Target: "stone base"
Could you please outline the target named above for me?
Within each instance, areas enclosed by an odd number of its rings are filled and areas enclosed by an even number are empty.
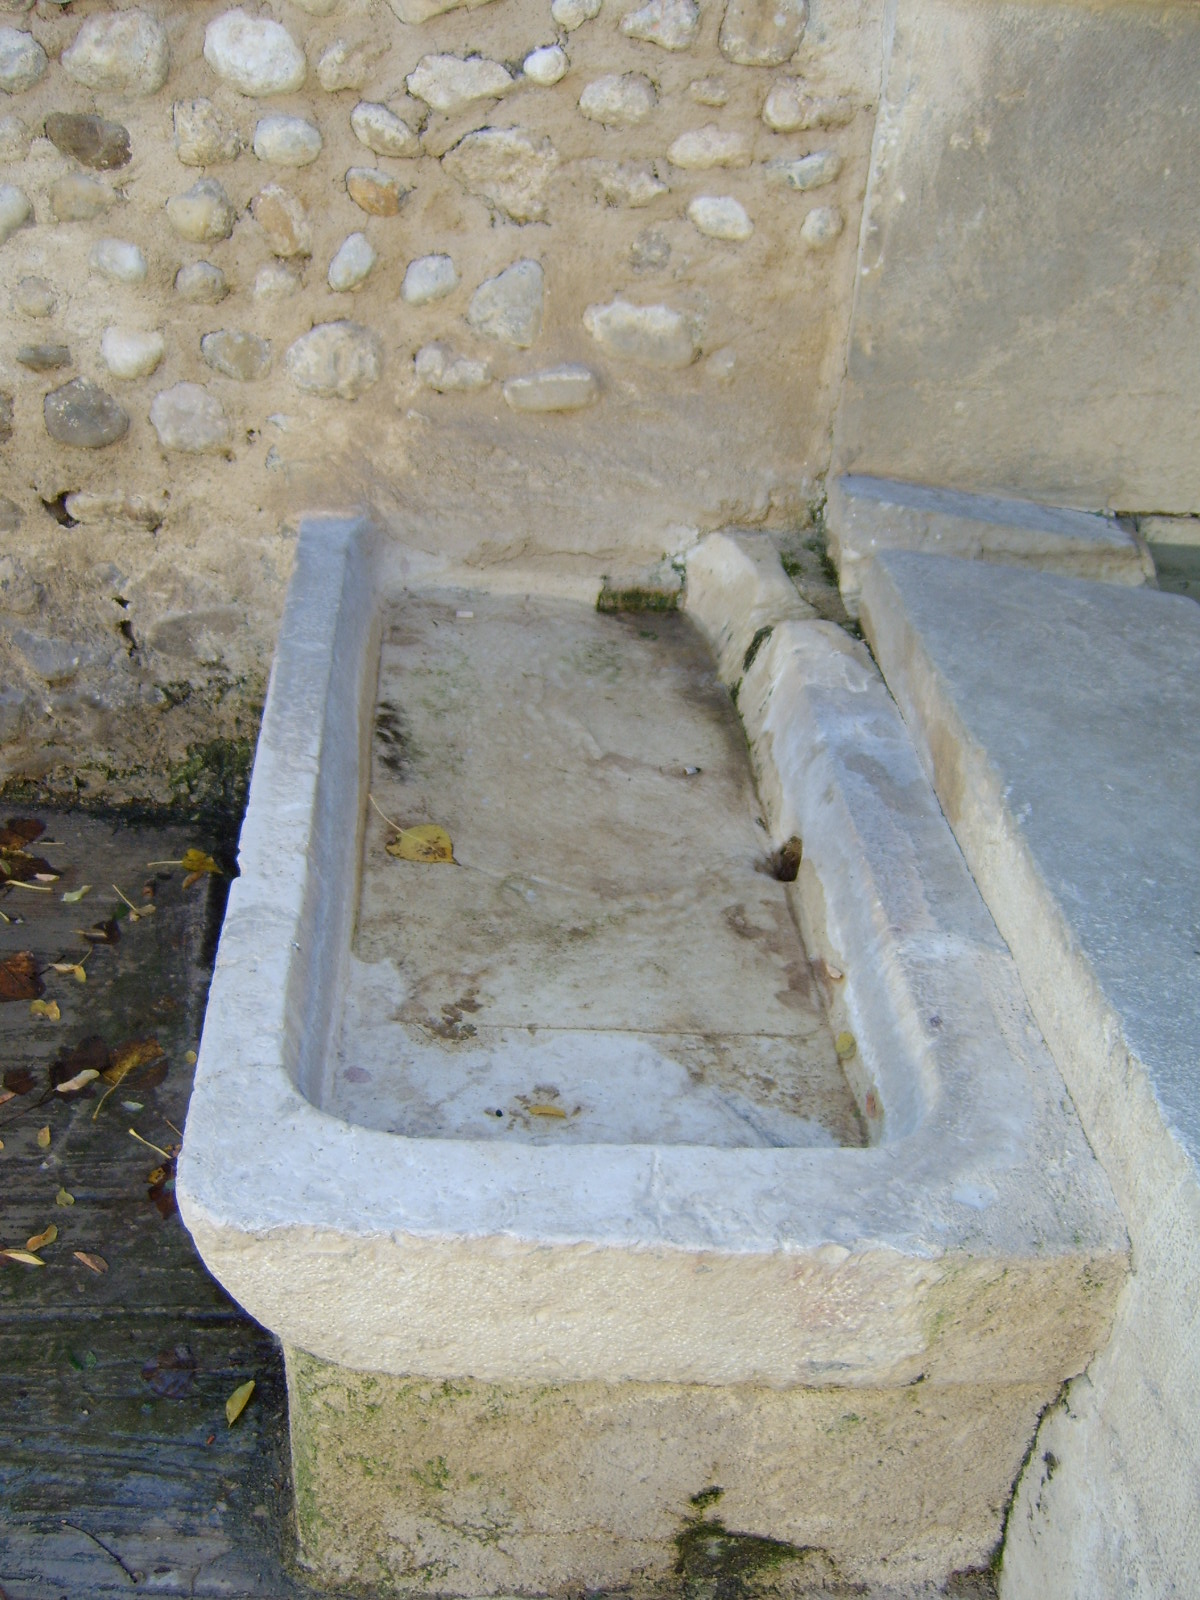
[[[787,1595],[830,1581],[912,1584],[987,1563],[1001,1536],[1003,1512],[1047,1396],[1042,1387],[918,1384],[896,1389],[799,1389],[593,1382],[523,1385],[404,1378],[355,1372],[293,1350],[286,1349],[297,1516],[303,1561],[328,1582],[360,1582],[376,1592],[457,1596],[532,1595],[616,1589],[650,1594]]]

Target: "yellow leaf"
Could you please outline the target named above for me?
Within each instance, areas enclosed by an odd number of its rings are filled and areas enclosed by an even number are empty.
[[[58,1227],[52,1223],[44,1230],[28,1239],[26,1243],[27,1250],[34,1252],[53,1242],[58,1238]]]
[[[187,874],[207,874],[222,875],[222,870],[211,855],[197,848],[190,848],[185,851],[180,863]]]
[[[56,1195],[56,1204],[62,1207],[69,1207],[75,1205],[75,1197],[63,1188],[60,1188]]]
[[[255,1388],[255,1380],[251,1379],[237,1388],[226,1400],[225,1409],[228,1424],[231,1428],[245,1408]]]
[[[73,975],[79,983],[86,983],[86,973],[81,963],[60,962],[50,963],[51,970],[64,975]]]
[[[33,1266],[42,1266],[46,1265],[38,1256],[27,1250],[11,1248],[13,1249],[0,1249],[0,1254],[12,1260]]]
[[[101,1075],[95,1068],[85,1068],[71,1078],[57,1085],[56,1092],[63,1094],[71,1093],[80,1089]]]
[[[567,1119],[567,1111],[555,1105],[538,1103],[529,1105],[527,1109],[531,1115],[550,1118]]]
[[[132,1073],[162,1058],[165,1053],[156,1038],[148,1038],[130,1041],[114,1051],[109,1065],[102,1073],[104,1081],[109,1085],[96,1107],[91,1120],[96,1121],[100,1111],[112,1092]]]
[[[49,1125],[46,1125],[37,1131],[36,1140],[39,1147],[43,1149],[49,1148],[51,1140],[51,1135]]]
[[[195,1065],[197,1061],[197,1053],[193,1050],[187,1050],[184,1058],[187,1065]]]
[[[840,1060],[845,1061],[853,1058],[857,1050],[857,1045],[854,1035],[846,1030],[837,1034],[834,1042],[837,1056]]]
[[[435,824],[421,824],[402,829],[386,843],[385,850],[389,855],[403,860],[431,863],[454,863],[453,848],[449,834],[441,827]]]
[[[61,896],[62,901],[69,903],[77,903],[90,891],[91,885],[85,884],[74,890],[65,892]]]
[[[61,1020],[61,1012],[57,1002],[53,1000],[49,1001],[38,999],[30,1002],[30,1015],[43,1017],[50,1021],[56,1022]]]
[[[101,1257],[93,1253],[81,1251],[73,1251],[74,1257],[94,1272],[102,1274],[108,1270],[108,1263]]]

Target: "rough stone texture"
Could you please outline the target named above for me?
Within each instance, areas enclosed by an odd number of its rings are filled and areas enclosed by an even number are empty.
[[[88,260],[89,265],[98,275],[118,284],[136,285],[145,281],[148,270],[146,259],[140,247],[129,241],[112,238],[97,240],[90,250]]]
[[[260,192],[251,203],[252,215],[261,228],[272,253],[284,259],[312,254],[312,230],[304,207],[298,198],[278,185],[272,184]]]
[[[695,0],[648,0],[648,3],[629,13],[622,19],[621,30],[627,36],[656,44],[669,51],[687,50],[695,42],[700,26],[700,12]]]
[[[256,126],[253,143],[254,154],[261,160],[281,166],[298,167],[310,165],[320,156],[323,143],[321,133],[315,125],[302,118],[283,114],[273,114],[259,120]]]
[[[670,146],[667,152],[668,161],[684,170],[702,170],[720,167],[735,168],[749,165],[751,158],[751,146],[748,137],[738,130],[722,129],[715,124],[708,124],[702,128],[680,135]]]
[[[52,285],[45,279],[36,275],[20,279],[14,294],[14,307],[24,315],[36,319],[44,319],[53,315],[58,308],[58,297]]]
[[[583,316],[584,326],[605,352],[622,360],[629,360],[651,366],[675,369],[690,365],[696,356],[697,346],[686,316],[677,310],[663,305],[635,306],[620,298],[608,304],[588,307]]]
[[[18,94],[31,88],[41,80],[47,69],[48,61],[44,49],[30,33],[6,25],[0,27],[0,92]]]
[[[697,196],[690,201],[687,210],[688,218],[703,235],[725,241],[743,242],[751,236],[755,227],[742,204],[732,197]]]
[[[560,46],[552,45],[540,47],[529,53],[525,58],[522,65],[523,74],[530,81],[542,87],[549,87],[560,81],[568,69],[569,61],[566,53]]]
[[[477,56],[465,59],[451,55],[424,56],[405,80],[409,93],[439,113],[452,114],[479,100],[500,98],[512,88],[514,81],[507,69],[501,63]]]
[[[773,84],[763,107],[763,120],[773,131],[784,133],[822,127],[841,127],[851,122],[855,114],[854,104],[848,96],[823,97],[810,94],[802,80],[784,79]]]
[[[769,179],[791,189],[803,192],[830,184],[839,177],[842,167],[842,157],[835,151],[819,151],[797,158],[774,158],[765,163],[765,171]]]
[[[221,15],[207,25],[204,40],[204,58],[215,74],[244,95],[258,97],[289,93],[298,90],[304,83],[307,65],[303,52],[283,25],[269,18],[253,17],[237,8]]]
[[[15,232],[29,222],[33,215],[33,207],[27,195],[15,185],[3,184],[0,187],[0,245],[4,244]]]
[[[355,166],[347,170],[345,181],[346,191],[355,204],[368,214],[387,217],[397,215],[408,191],[401,184],[398,179],[380,169]]]
[[[439,393],[465,393],[483,388],[489,381],[488,362],[457,355],[445,343],[435,342],[420,348],[414,359],[415,373],[421,383]]]
[[[467,314],[467,322],[485,337],[521,348],[529,348],[536,340],[541,330],[544,306],[544,272],[539,262],[524,258],[479,286],[472,297]]]
[[[423,305],[442,298],[451,293],[457,286],[460,279],[450,256],[438,254],[418,258],[408,264],[401,289],[401,296],[408,304]]]
[[[204,335],[201,341],[201,353],[206,364],[226,377],[241,381],[255,381],[264,377],[271,368],[271,347],[270,342],[252,333],[227,329]]]
[[[327,277],[330,287],[337,292],[345,292],[356,288],[364,282],[377,261],[377,253],[364,234],[360,232],[353,232],[341,243],[330,264]]]
[[[177,295],[190,302],[201,304],[216,304],[225,298],[229,291],[225,275],[220,268],[206,260],[181,266],[175,278],[174,285]]]
[[[11,113],[0,116],[0,159],[7,161],[18,161],[24,159],[29,150],[31,136],[28,128],[21,117]]]
[[[551,7],[551,14],[554,21],[566,31],[573,31],[598,16],[601,8],[601,0],[553,0]]]
[[[165,352],[165,338],[158,330],[146,332],[109,326],[104,331],[101,341],[101,355],[109,372],[119,378],[129,380],[151,375],[160,363]]]
[[[129,130],[121,124],[92,115],[73,113],[53,113],[45,118],[45,134],[61,152],[96,170],[112,170],[125,166],[132,159]]]
[[[835,207],[823,206],[814,208],[806,214],[800,230],[800,237],[807,247],[817,250],[823,250],[834,244],[843,231],[845,222],[841,211]]]
[[[244,145],[238,131],[223,116],[210,99],[202,98],[189,101],[176,102],[173,108],[173,118],[176,152],[180,161],[186,165],[205,166],[228,162],[236,159]]]
[[[360,90],[366,83],[376,62],[387,50],[384,42],[369,42],[353,43],[344,39],[336,39],[321,55],[317,64],[317,77],[320,85],[328,94],[347,89]]]
[[[72,173],[57,180],[50,189],[50,209],[54,220],[60,222],[89,221],[104,214],[114,203],[115,197],[111,189],[101,180],[86,174]]]
[[[116,400],[88,379],[76,378],[66,385],[46,395],[43,406],[46,431],[55,442],[68,446],[95,449],[112,445],[124,437],[130,425],[129,416]]]
[[[541,413],[574,411],[593,405],[600,396],[600,385],[596,375],[591,369],[580,363],[569,363],[508,379],[503,388],[504,399],[515,411]]]
[[[252,292],[256,300],[282,300],[294,296],[301,289],[301,279],[297,270],[281,260],[268,263],[259,268],[255,276]]]
[[[558,164],[557,154],[549,139],[538,139],[525,130],[486,128],[467,135],[442,158],[442,168],[468,190],[496,207],[512,220],[518,222],[539,221],[546,215],[545,190]]]
[[[145,97],[155,94],[166,82],[170,64],[170,52],[166,30],[158,20],[147,12],[132,9],[114,13],[93,15],[84,22],[70,47],[61,56],[62,69],[78,83],[93,90],[114,92],[128,96]]]
[[[381,341],[374,332],[351,321],[337,321],[318,325],[295,341],[288,349],[285,360],[288,376],[300,390],[352,401],[379,380],[383,361]]]
[[[167,216],[172,226],[181,238],[196,243],[216,242],[229,238],[233,231],[236,214],[227,194],[218,180],[211,178],[201,178],[185,193],[173,196],[166,203]]]
[[[584,117],[607,126],[620,128],[633,126],[645,121],[654,109],[657,99],[653,84],[644,74],[628,73],[623,75],[608,75],[593,81],[586,86],[579,100],[579,108]]]
[[[42,343],[38,344],[19,346],[16,352],[16,359],[18,363],[33,371],[44,371],[53,370],[71,365],[70,348],[62,343]]]
[[[352,130],[360,142],[377,154],[395,157],[414,157],[420,152],[420,142],[416,133],[397,115],[384,104],[363,101],[356,105],[351,115]]]
[[[624,163],[595,159],[588,166],[598,194],[607,205],[639,209],[649,205],[660,196],[669,192],[669,186],[658,177],[650,163]]]
[[[1200,760],[1192,707],[1200,657],[1200,610],[1184,598],[893,550],[872,564],[862,595],[865,625],[959,841],[1017,964],[1035,1014],[1064,1074],[1092,1146],[1107,1170],[1130,1230],[1134,1270],[1110,1344],[1047,1415],[1023,1476],[1008,1526],[1000,1593],[1011,1600],[1189,1593],[1200,1559],[1200,1527],[1193,1512],[1200,1473],[1200,1350],[1193,1335],[1200,1288],[1200,1122],[1193,1070],[1198,1048],[1195,933],[1200,914],[1194,819]]]
[[[164,450],[189,454],[203,454],[224,451],[231,442],[232,428],[219,399],[200,384],[181,382],[155,396],[150,408],[150,421]]]
[[[722,54],[732,62],[751,67],[768,67],[781,65],[795,54],[803,37],[808,17],[807,0],[728,0],[720,30],[719,41]]]

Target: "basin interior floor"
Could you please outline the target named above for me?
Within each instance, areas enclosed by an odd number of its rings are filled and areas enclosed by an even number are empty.
[[[682,1143],[725,1146],[862,1144],[863,1130],[783,884],[770,868],[774,848],[761,818],[742,727],[703,639],[686,614],[603,614],[577,601],[457,591],[405,595],[385,616],[369,797],[362,797],[364,838],[357,928],[340,1044],[322,1085],[322,1105],[353,1122],[408,1135],[582,1143]],[[403,859],[429,824],[447,830],[454,863]]]

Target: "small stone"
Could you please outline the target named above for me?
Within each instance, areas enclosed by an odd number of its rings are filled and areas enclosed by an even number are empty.
[[[269,371],[271,363],[271,346],[269,341],[249,332],[226,329],[204,335],[201,340],[201,355],[207,365],[227,377],[245,382],[261,379]]]
[[[825,185],[836,180],[842,169],[842,158],[836,151],[826,150],[795,158],[773,158],[765,163],[765,173],[770,180],[797,191],[808,191]]]
[[[218,267],[206,261],[201,261],[182,266],[176,274],[174,286],[180,297],[191,303],[216,304],[225,298],[229,291],[224,272]]]
[[[8,26],[0,26],[0,91],[10,94],[21,93],[36,85],[44,75],[48,66],[48,58],[43,48],[31,34]]]
[[[525,57],[522,66],[523,75],[530,81],[540,86],[548,87],[560,81],[568,69],[569,61],[566,52],[560,47],[556,45],[537,48]]]
[[[344,90],[360,90],[366,82],[374,64],[384,52],[384,45],[376,43],[352,43],[344,39],[337,39],[327,47],[318,60],[317,75],[321,87],[327,92],[334,93]]]
[[[297,198],[277,185],[272,184],[259,193],[251,204],[252,215],[264,232],[268,246],[275,256],[286,258],[311,254],[312,246],[311,230],[305,210]]]
[[[307,66],[304,54],[283,25],[268,18],[250,16],[235,8],[212,20],[206,28],[203,52],[205,60],[215,73],[244,95],[256,97],[295,92],[304,84]]]
[[[84,448],[103,448],[122,439],[129,428],[129,416],[113,397],[86,378],[78,378],[46,395],[43,404],[44,421],[47,433],[58,443]]]
[[[453,114],[477,100],[499,98],[512,87],[514,80],[502,64],[477,56],[464,59],[451,55],[426,55],[407,77],[406,84],[410,94],[442,113]]]
[[[100,171],[116,169],[128,164],[132,156],[129,130],[121,124],[97,116],[72,113],[50,113],[45,120],[45,133],[59,151],[72,157],[83,165]]]
[[[803,83],[795,79],[783,79],[773,85],[764,104],[763,121],[774,131],[782,133],[825,127],[845,126],[853,120],[855,109],[853,102],[845,97],[818,97],[805,92]]]
[[[451,293],[460,281],[450,255],[434,254],[414,259],[407,267],[400,294],[406,303],[419,306],[442,298]]]
[[[332,259],[328,272],[329,287],[338,292],[346,292],[357,288],[368,276],[377,260],[376,252],[362,232],[354,232],[345,239]]]
[[[94,14],[85,21],[71,46],[61,54],[61,66],[73,80],[91,89],[142,97],[154,95],[166,83],[170,62],[168,39],[162,24],[144,11],[130,10]]]
[[[567,31],[572,31],[598,15],[601,8],[601,0],[552,0],[551,13],[554,21]]]
[[[165,203],[168,218],[176,232],[183,238],[191,242],[212,242],[227,239],[232,234],[236,216],[234,209],[219,181],[211,178],[200,178],[183,194],[174,196]]]
[[[207,166],[233,161],[245,146],[237,130],[227,123],[211,100],[202,98],[197,100],[176,102],[173,111],[176,152],[180,161],[188,166]]]
[[[503,386],[504,399],[512,409],[523,412],[542,413],[572,411],[592,405],[600,396],[600,383],[593,371],[581,363],[568,363],[527,375],[510,378]]]
[[[525,130],[485,128],[468,134],[442,158],[442,167],[469,192],[493,206],[515,222],[541,221],[545,215],[545,189],[558,163],[557,154],[548,137],[537,140]]]
[[[696,356],[696,343],[684,314],[663,305],[637,307],[619,298],[604,306],[595,305],[587,308],[583,318],[585,329],[609,355],[656,367],[676,369],[689,366]]]
[[[291,0],[291,2],[310,15],[323,18],[332,14],[340,4],[340,0]]]
[[[29,130],[21,118],[13,113],[0,117],[0,161],[11,162],[22,160],[28,155],[31,138]]]
[[[0,443],[6,443],[12,436],[14,430],[13,426],[14,412],[14,399],[12,395],[6,392],[0,391]]]
[[[715,124],[708,124],[703,128],[680,135],[670,146],[667,153],[668,160],[677,167],[688,170],[704,170],[719,167],[728,168],[749,166],[751,155],[750,142],[744,133],[733,130],[722,130]]]
[[[47,371],[69,366],[71,362],[69,347],[60,343],[45,343],[20,346],[16,353],[16,359],[20,364],[33,371]]]
[[[259,159],[283,166],[298,167],[309,165],[317,159],[322,149],[322,137],[316,126],[302,118],[288,115],[276,114],[261,118],[256,126],[253,144],[254,153]]]
[[[754,225],[744,207],[733,197],[697,196],[687,206],[687,216],[700,233],[712,238],[732,242],[746,241],[754,232]]]
[[[541,331],[544,303],[544,272],[539,262],[529,259],[522,259],[478,287],[472,297],[467,315],[469,324],[485,337],[526,349],[533,344]]]
[[[117,522],[127,522],[143,527],[154,528],[162,522],[166,507],[163,501],[121,491],[78,491],[66,495],[64,503],[68,515],[76,521],[89,524],[103,524]]]
[[[620,127],[632,126],[644,121],[654,109],[657,97],[653,85],[646,76],[636,73],[627,73],[622,75],[607,75],[588,83],[579,100],[579,109],[584,116],[605,126]]]
[[[402,202],[408,192],[397,179],[379,169],[352,166],[346,173],[346,189],[352,200],[362,209],[372,215],[393,216],[398,213]]]
[[[731,381],[735,375],[736,365],[736,355],[733,349],[724,346],[709,356],[705,363],[705,371],[715,381],[723,384]]]
[[[96,241],[89,254],[89,266],[101,275],[113,282],[131,285],[143,283],[147,276],[147,264],[144,254],[135,243],[112,238],[107,238]]]
[[[154,372],[165,354],[165,340],[162,332],[129,330],[111,326],[104,330],[101,341],[101,354],[107,368],[112,375],[127,381],[147,376]]]
[[[19,281],[14,296],[14,307],[26,316],[37,319],[47,318],[53,315],[58,305],[58,298],[51,284],[43,278],[35,276],[26,276]]]
[[[801,237],[810,249],[820,250],[828,247],[840,236],[844,227],[844,219],[839,209],[835,207],[816,207],[807,214],[800,228]]]
[[[336,321],[318,325],[295,341],[288,350],[285,359],[288,376],[300,390],[352,401],[378,380],[382,365],[382,347],[378,336],[372,331],[351,321]]]
[[[728,103],[729,97],[728,87],[722,79],[715,77],[707,77],[691,82],[688,87],[689,96],[697,103],[712,107],[722,107]]]
[[[14,185],[0,183],[0,244],[4,243],[19,229],[32,219],[33,213],[32,205],[25,193]]]
[[[624,16],[620,30],[629,37],[656,44],[669,51],[681,51],[690,47],[697,36],[700,19],[699,7],[694,0],[648,0],[647,4]]]
[[[480,4],[488,3],[488,0],[389,0],[389,5],[402,22],[412,25],[418,24],[461,7],[468,7],[473,9]]]
[[[741,65],[759,67],[777,66],[789,60],[798,48],[807,23],[808,11],[806,0],[729,0],[719,33],[719,46],[726,59]]]
[[[665,267],[670,258],[671,250],[669,242],[664,234],[658,228],[648,228],[636,235],[630,246],[630,262],[635,271],[647,271],[660,270]]]
[[[231,425],[219,400],[201,385],[189,382],[181,382],[155,396],[148,415],[163,449],[190,454],[202,454],[220,452],[228,448],[232,435]]]
[[[383,104],[363,101],[356,105],[351,115],[351,127],[359,141],[374,152],[386,156],[411,158],[420,154],[420,142],[417,134],[398,116]]]
[[[649,163],[620,163],[602,160],[595,160],[588,164],[598,194],[609,206],[623,206],[636,209],[646,206],[659,196],[669,192],[668,185],[661,181]]]
[[[416,354],[414,365],[417,378],[426,386],[440,393],[472,392],[483,387],[489,382],[489,367],[487,362],[456,355],[446,344],[435,342],[422,347]]]
[[[275,261],[258,268],[253,287],[253,294],[257,299],[268,300],[284,299],[295,295],[301,287],[301,279],[298,273],[281,261]]]
[[[50,207],[53,218],[58,222],[87,221],[103,214],[113,205],[115,196],[102,180],[82,173],[71,173],[57,180],[50,188]]]

